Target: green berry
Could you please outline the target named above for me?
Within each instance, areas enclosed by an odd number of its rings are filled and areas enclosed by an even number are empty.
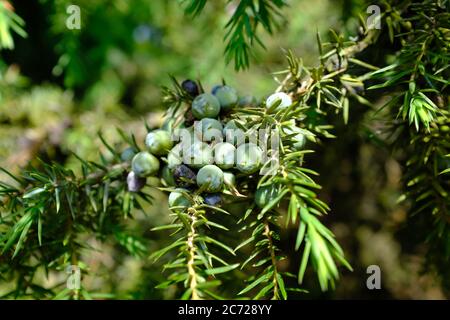
[[[208,164],[212,164],[214,160],[212,151],[211,147],[207,144],[202,142],[196,142],[186,149],[187,153],[183,159],[186,164],[194,168],[200,168]]]
[[[205,118],[200,121],[196,122],[194,131],[195,131],[196,138],[202,141],[207,141],[209,142],[213,140],[217,142],[223,141],[222,130],[223,132],[223,127],[220,121],[210,118]]]
[[[158,172],[160,166],[159,161],[155,156],[146,151],[143,151],[138,153],[133,157],[131,165],[132,166],[132,170],[137,176],[142,177],[146,177],[154,174]]]
[[[269,109],[275,106],[275,104],[278,104],[275,109],[275,111],[277,111],[288,107],[292,104],[292,100],[290,96],[283,92],[279,92],[273,94],[267,98],[266,103],[266,107]]]
[[[122,152],[120,157],[122,161],[126,162],[131,161],[133,157],[134,157],[137,152],[134,147],[129,147],[122,151]]]
[[[245,142],[245,135],[244,131],[237,126],[237,124],[236,120],[230,120],[225,126],[223,132],[224,137],[225,135],[225,141],[232,144],[236,146],[238,146]]]
[[[173,146],[173,142],[171,136],[169,132],[164,130],[156,130],[147,134],[145,141],[145,143],[151,153],[157,155],[166,155]]]
[[[252,143],[248,143],[241,145],[237,148],[236,153],[236,165],[237,169],[243,173],[247,174],[251,174],[255,172],[260,168],[262,164],[263,154],[262,150],[256,145]]]
[[[272,185],[268,186],[264,186],[257,189],[255,193],[255,202],[259,208],[263,208],[274,199],[275,199],[278,194],[278,189]]]
[[[223,169],[227,169],[232,168],[235,164],[235,157],[236,149],[232,144],[225,142],[217,144],[214,148],[214,158],[215,164],[219,167]]]
[[[287,135],[293,135],[290,139],[293,141],[292,146],[293,150],[298,151],[303,149],[306,143],[306,137],[302,130],[294,126],[289,128],[285,128],[284,131]]]
[[[192,105],[192,112],[193,116],[197,119],[210,118],[215,118],[219,115],[220,111],[220,104],[218,100],[214,95],[208,93],[204,93],[199,95],[193,100]]]
[[[197,175],[196,181],[198,186],[201,187],[205,186],[205,192],[212,193],[221,191],[223,187],[224,179],[224,175],[221,169],[214,165],[206,165],[200,169]]]
[[[224,184],[230,187],[235,187],[236,185],[236,178],[234,174],[230,172],[224,172]]]
[[[185,146],[189,146],[194,143],[200,141],[200,129],[196,130],[195,126],[191,126],[187,128],[180,128],[174,131],[174,138],[179,139],[183,146],[183,149]]]
[[[306,143],[306,138],[304,134],[302,133],[300,133],[293,137],[295,143],[293,144],[294,150],[298,151],[303,149]]]
[[[189,193],[189,191],[185,189],[179,188],[177,188],[169,194],[168,201],[169,206],[170,208],[175,207],[184,207],[186,208],[191,206],[191,201],[182,193]]]
[[[219,101],[222,110],[229,110],[234,106],[235,106],[238,100],[238,97],[237,92],[234,88],[225,85],[218,88],[214,91],[214,94]]]
[[[182,153],[183,148],[183,144],[182,143],[178,143],[172,150],[171,149],[167,157],[168,166],[170,169],[174,169],[177,166],[181,164],[182,164],[183,160]]]
[[[233,120],[228,121],[225,125],[224,130],[224,131],[227,130],[232,130],[239,129],[239,126],[237,125],[237,121],[233,119]]]
[[[212,88],[211,92],[214,96],[215,94],[219,88],[220,88],[224,85],[216,85]]]

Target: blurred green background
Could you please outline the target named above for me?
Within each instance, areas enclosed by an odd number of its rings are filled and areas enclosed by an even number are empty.
[[[286,68],[284,49],[291,49],[309,65],[317,64],[316,30],[326,38],[328,28],[334,28],[347,35],[354,34],[358,14],[366,14],[362,0],[309,0],[288,1],[289,6],[283,9],[285,21],[273,37],[261,32],[267,50],[256,47],[250,69],[238,72],[224,62],[223,53],[225,48],[223,28],[232,13],[233,7],[225,1],[209,1],[202,14],[194,18],[184,15],[183,1],[145,0],[80,0],[76,1],[54,0],[28,0],[24,1],[9,1],[15,11],[25,21],[26,39],[14,34],[15,49],[0,51],[0,165],[16,172],[22,167],[32,165],[38,158],[60,162],[68,166],[75,166],[74,152],[83,158],[97,159],[102,148],[96,133],[101,129],[107,141],[122,149],[116,127],[135,134],[141,143],[146,132],[144,120],[152,127],[160,125],[164,110],[161,100],[161,85],[170,86],[170,74],[181,81],[187,78],[199,79],[207,90],[224,79],[243,94],[248,93],[261,97],[271,93],[278,86],[272,73]],[[330,204],[332,211],[326,222],[336,234],[354,268],[354,272],[344,271],[335,291],[324,293],[314,290],[303,298],[446,298],[432,272],[421,272],[423,247],[409,244],[409,234],[404,235],[406,209],[395,204],[400,192],[401,167],[389,154],[371,143],[363,134],[367,122],[373,115],[367,110],[356,110],[350,117],[350,126],[344,126],[340,118],[335,122],[338,139],[327,141],[306,164],[321,173],[319,181],[323,186],[322,198]],[[158,264],[127,255],[125,250],[99,242],[87,236],[85,241],[99,250],[95,252],[87,251],[83,260],[91,270],[88,278],[83,279],[83,285],[105,297],[111,293],[120,298],[174,298],[173,292],[153,289],[163,277]],[[162,234],[150,233],[150,228],[167,220],[167,206],[162,194],[156,194],[158,205],[147,209],[147,216],[136,213],[136,219],[129,222],[129,229],[148,240],[149,249],[163,247],[168,241]],[[382,272],[382,290],[369,291],[366,287],[366,267],[372,264],[380,265]],[[67,7],[76,3],[81,9],[81,30],[70,30],[66,27]],[[41,282],[49,286],[65,278],[62,272],[46,278],[43,274]],[[305,287],[317,289],[316,276],[311,273]],[[285,248],[296,237],[293,229],[283,240]],[[0,283],[0,295],[13,285]],[[285,269],[299,262],[287,259]]]

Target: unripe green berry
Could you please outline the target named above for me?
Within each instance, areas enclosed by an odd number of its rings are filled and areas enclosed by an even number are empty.
[[[220,111],[220,104],[218,100],[214,95],[208,93],[204,93],[199,95],[193,100],[192,105],[192,112],[193,116],[197,119],[210,118],[215,118],[219,115]]]
[[[235,120],[232,120],[228,121],[223,130],[223,134],[225,138],[225,141],[232,144],[236,146],[238,146],[244,143],[245,141],[245,135],[244,131],[237,126],[237,121]]]
[[[223,169],[227,169],[232,168],[235,164],[236,156],[235,158],[236,149],[232,144],[225,142],[217,144],[214,148],[214,161],[217,166]]]
[[[167,155],[170,149],[172,148],[173,144],[170,133],[164,130],[156,130],[147,134],[145,141],[145,143],[151,153],[155,155]]]
[[[196,142],[190,146],[187,150],[187,154],[183,158],[186,164],[194,168],[200,168],[208,164],[212,164],[214,160],[213,155],[212,149],[208,144],[201,142]]]
[[[220,88],[224,85],[221,84],[220,85],[216,85],[212,88],[211,92],[214,96],[215,94],[219,88]]]
[[[231,108],[237,104],[238,98],[237,92],[234,88],[225,85],[218,88],[214,91],[214,94],[219,101],[221,108],[221,109],[226,111],[231,109]]]
[[[134,157],[137,152],[134,147],[129,147],[122,151],[122,152],[120,156],[121,160],[125,162],[131,161],[133,157]]]
[[[292,100],[290,96],[283,92],[279,92],[271,95],[267,98],[266,102],[266,106],[268,109],[272,108],[275,104],[279,103],[275,110],[276,111],[287,108],[288,107],[292,104]]]
[[[306,143],[306,137],[304,133],[298,128],[294,126],[291,127],[287,128],[286,127],[283,131],[288,135],[294,135],[289,139],[293,142],[292,145],[293,150],[298,151],[302,150],[304,147]]]
[[[237,169],[243,173],[247,174],[251,174],[255,172],[260,168],[262,164],[263,154],[262,150],[256,145],[252,143],[247,143],[238,147],[236,151],[236,165]]]
[[[172,150],[171,149],[167,157],[168,165],[169,168],[172,169],[181,164],[182,164],[183,160],[182,152],[183,148],[183,144],[182,143],[178,143]]]
[[[226,123],[224,127],[224,131],[228,129],[239,129],[238,124],[237,126],[237,121],[233,119],[231,120],[230,120]]]
[[[146,151],[142,151],[135,155],[132,160],[131,166],[133,171],[137,176],[141,177],[145,177],[153,175],[158,172],[160,166],[159,161],[155,156]]]
[[[195,123],[194,127],[195,136],[201,141],[205,141],[209,142],[212,141],[219,142],[223,141],[222,130],[223,132],[223,127],[220,121],[210,118],[205,118],[200,121]]]
[[[236,178],[234,174],[230,172],[224,172],[224,184],[230,187],[235,187],[236,185]]]
[[[193,144],[200,141],[201,131],[200,127],[198,124],[198,128],[191,126],[187,128],[179,128],[174,131],[174,138],[178,140],[179,140],[183,147],[183,150]]]
[[[205,186],[205,192],[212,193],[221,191],[223,187],[224,178],[223,171],[215,165],[206,165],[200,169],[197,175],[197,184],[200,188]]]
[[[188,193],[190,192],[186,189],[178,188],[176,190],[171,192],[169,195],[168,199],[168,203],[170,208],[175,207],[184,207],[186,208],[191,206],[191,202],[184,194],[183,196],[183,192]]]
[[[295,142],[294,142],[293,146],[294,150],[299,151],[303,149],[306,143],[306,138],[304,134],[303,133],[299,133],[293,138]]]
[[[255,193],[255,202],[259,208],[263,208],[274,199],[275,199],[278,194],[278,192],[277,188],[271,185],[272,186],[264,186],[257,189]]]

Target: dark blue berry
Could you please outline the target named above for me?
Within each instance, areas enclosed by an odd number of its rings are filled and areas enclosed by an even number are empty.
[[[208,194],[203,197],[204,201],[205,204],[213,206],[218,206],[221,204],[222,200],[222,198],[220,194],[216,193],[212,194]]]
[[[174,170],[173,171],[173,176],[177,185],[186,187],[186,186],[197,183],[196,182],[196,175],[194,171],[187,166],[183,164],[176,166]]]
[[[197,84],[193,81],[189,79],[183,81],[181,85],[184,91],[186,91],[190,96],[195,97],[199,94],[199,89]]]

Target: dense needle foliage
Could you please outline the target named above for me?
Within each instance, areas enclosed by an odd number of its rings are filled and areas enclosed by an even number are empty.
[[[262,128],[280,132],[279,167],[270,175],[239,177],[234,191],[228,194],[222,206],[207,205],[200,191],[186,194],[192,205],[187,208],[173,208],[166,222],[151,228],[151,236],[136,234],[127,229],[130,219],[165,200],[156,190],[166,193],[174,190],[166,185],[161,172],[147,180],[147,187],[138,192],[129,192],[126,180],[131,161],[122,157],[122,151],[129,146],[136,152],[145,149],[144,142],[118,129],[121,142],[113,145],[99,133],[104,151],[97,162],[75,154],[76,164],[70,168],[55,162],[40,160],[15,174],[3,169],[5,181],[0,183],[0,280],[15,284],[3,298],[91,298],[104,297],[83,287],[74,290],[67,288],[65,278],[47,288],[33,281],[40,273],[63,272],[68,265],[78,265],[86,277],[91,270],[83,260],[89,250],[95,251],[86,240],[90,237],[118,247],[136,257],[151,260],[157,270],[165,275],[166,281],[151,281],[153,289],[173,291],[176,298],[191,299],[249,298],[260,299],[286,299],[304,294],[312,288],[305,285],[305,277],[313,271],[320,290],[326,291],[336,286],[342,273],[352,272],[351,260],[325,221],[334,211],[321,196],[321,187],[316,177],[324,174],[311,168],[312,153],[336,138],[334,125],[344,123],[344,128],[359,120],[352,114],[371,113],[365,134],[379,147],[389,151],[404,167],[402,179],[403,190],[400,199],[408,208],[407,229],[415,233],[410,242],[427,243],[425,269],[437,271],[444,287],[449,289],[450,239],[450,99],[449,94],[450,4],[447,0],[405,1],[381,2],[380,30],[372,27],[361,14],[358,26],[350,36],[330,30],[328,35],[316,33],[318,57],[310,67],[292,50],[284,51],[286,69],[275,73],[272,92],[286,92],[294,102],[286,109],[267,108],[264,98],[254,105],[232,110],[226,119],[236,119],[248,133]],[[290,8],[285,1],[244,0],[227,3],[232,15],[224,26],[225,60],[233,63],[236,70],[249,68],[254,47],[264,45],[259,33],[260,27],[273,36],[283,19],[282,12]],[[187,120],[192,98],[181,86],[181,79],[172,78],[172,85],[162,88],[166,119],[180,123]],[[0,1],[0,48],[13,48],[10,30],[24,36],[22,20]],[[211,1],[182,1],[185,12],[195,21],[206,14]],[[263,187],[273,188],[275,196],[261,208],[254,200],[256,190]],[[305,147],[298,151],[293,145],[292,125],[296,126],[307,139]],[[63,82],[74,87],[83,82],[75,74]],[[156,249],[150,242],[156,237],[164,244]],[[139,127],[149,131],[155,127],[140,122]],[[204,92],[212,86],[199,81]],[[285,260],[289,260],[290,268],[282,267]],[[286,241],[293,228],[295,236]]]

